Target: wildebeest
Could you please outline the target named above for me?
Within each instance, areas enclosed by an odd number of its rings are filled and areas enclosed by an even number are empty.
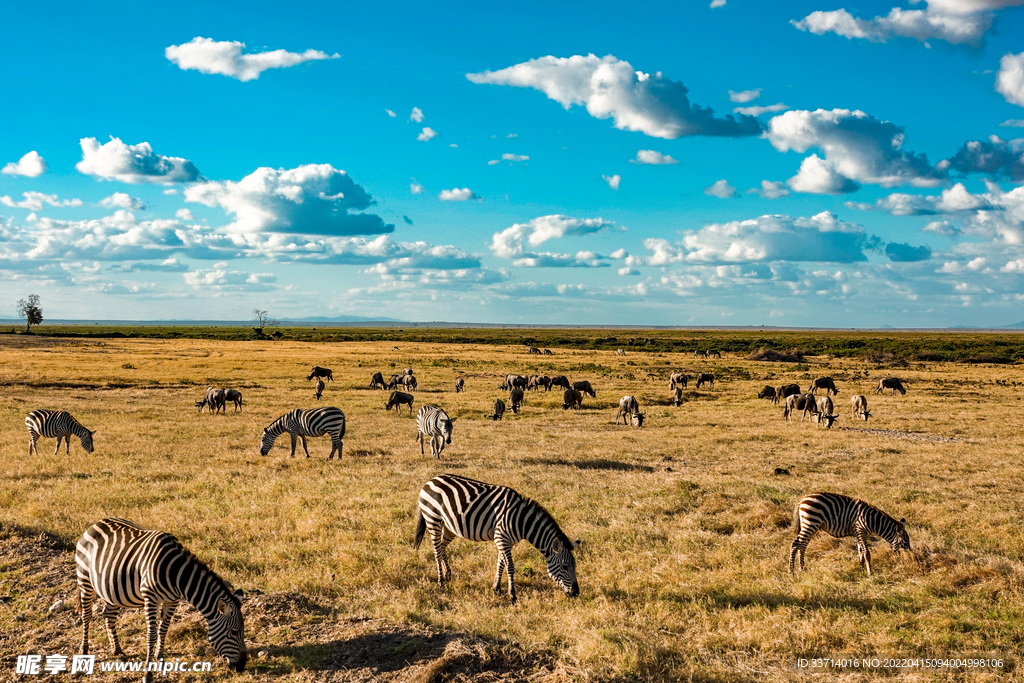
[[[806,411],[809,409],[814,413],[816,410],[816,404],[814,395],[810,394],[795,394],[786,397],[786,406],[784,412],[784,417],[787,421],[799,411]],[[813,409],[808,407],[813,405]]]
[[[898,378],[891,377],[880,379],[875,391],[876,394],[880,394],[887,388],[892,390],[891,395],[894,395],[896,391],[900,391],[901,395],[906,395],[906,390],[903,385],[902,381]]]
[[[397,388],[401,383],[401,376],[397,374],[393,374],[386,384],[386,390],[393,390]]]
[[[715,356],[713,357],[721,358],[721,354],[719,351],[710,349],[705,352],[705,357],[708,358]]]
[[[401,415],[401,406],[404,405],[408,406],[410,415],[411,417],[413,407],[414,395],[398,391],[393,391],[390,396],[388,402],[385,404],[386,410],[390,411],[392,407],[396,407],[397,414]]]
[[[669,389],[671,390],[676,388],[676,385],[680,385],[681,387],[686,388],[688,383],[688,376],[683,373],[671,373],[670,376],[670,385]]]
[[[384,391],[387,387],[381,372],[375,372],[372,377],[369,386],[372,388],[379,388]]]
[[[627,414],[632,424],[638,427],[642,427],[646,413],[639,412],[639,405],[635,396],[623,396],[620,400],[615,423],[617,424],[620,417],[623,419],[623,424],[625,424]]]
[[[817,413],[817,421],[820,426],[824,420],[826,428],[830,429],[834,422],[838,416],[834,414],[834,406],[831,398],[827,396],[817,399],[816,405]]]
[[[416,390],[417,386],[417,380],[414,376],[410,374],[406,374],[400,378],[401,385],[407,389]]]
[[[704,357],[704,353],[699,350],[700,349],[695,349],[693,353],[693,354],[695,358],[699,358]]]
[[[197,401],[195,405],[199,410],[199,412],[204,412],[206,406],[211,408],[211,414],[215,414],[218,412],[226,411],[225,405],[226,401],[226,394],[227,390],[223,388],[219,389],[212,387],[208,387],[204,397],[201,401]]]
[[[242,404],[242,395],[240,391],[233,389],[227,389],[225,392],[225,402],[232,402],[235,406],[235,411],[240,412]]]
[[[505,403],[500,398],[495,400],[494,410],[491,416],[492,420],[496,421],[501,420],[505,411],[506,407]]]
[[[622,349],[618,349],[617,351],[617,355],[620,356],[624,356],[626,355],[624,350]]]
[[[556,376],[551,379],[551,388],[558,387],[563,388],[567,390],[572,388],[567,377],[563,375],[561,376]]]
[[[315,397],[317,401],[321,400],[322,395],[325,387],[325,384],[321,378],[317,378],[315,386]]]
[[[853,415],[855,419],[859,417],[865,421],[867,421],[870,416],[870,412],[868,409],[867,400],[865,396],[861,395],[856,395],[851,398],[851,402],[853,410]]]
[[[710,373],[700,373],[697,377],[696,386],[695,388],[699,389],[704,383],[708,383],[713,390],[714,386],[714,375]]]
[[[571,408],[577,411],[581,409],[582,403],[582,394],[578,391],[570,388],[565,390],[563,397],[564,398],[563,405],[563,411]]]
[[[333,374],[332,370],[318,366],[313,366],[311,373],[307,376],[306,381],[309,381],[315,377],[321,378],[325,377],[331,381],[333,381]]]
[[[405,375],[409,376],[414,375],[413,369],[411,368],[404,368],[402,374]]]
[[[839,392],[832,378],[828,377],[820,378],[814,379],[807,391],[813,394],[818,389],[822,388],[826,389],[826,395],[833,391],[837,396]]]
[[[529,383],[529,379],[525,376],[516,374],[510,374],[505,377],[504,383],[498,387],[503,390],[510,390],[514,388],[526,389]]]
[[[677,407],[681,405],[683,401],[682,400],[682,388],[677,386],[674,390],[673,397],[673,406]]]
[[[526,351],[530,354],[541,354],[541,352],[539,348],[535,347],[528,347],[528,351]]]
[[[769,385],[765,385],[762,390],[758,393],[757,397],[760,399],[770,399],[773,403],[777,403],[778,399],[777,392],[776,388]]]
[[[545,355],[554,355],[552,351],[549,349],[543,349],[542,353]]]
[[[572,388],[584,394],[586,394],[593,398],[596,398],[596,393],[592,387],[589,381],[578,381],[572,383]]]
[[[546,391],[550,391],[551,387],[551,378],[548,376],[533,376],[530,381],[527,388],[530,389],[539,389],[540,387],[544,387]]]
[[[787,398],[792,395],[797,395],[801,393],[800,386],[796,384],[781,385],[776,391],[776,403]]]
[[[459,377],[455,381],[455,392],[460,393],[464,391],[464,385],[465,383],[464,378]]]
[[[509,401],[509,406],[513,413],[517,413],[523,404],[524,396],[523,390],[519,388],[515,388],[510,392]]]

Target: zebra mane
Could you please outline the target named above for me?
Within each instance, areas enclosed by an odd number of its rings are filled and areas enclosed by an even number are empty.
[[[175,538],[175,541],[183,556],[195,563],[203,571],[212,578],[212,582],[219,586],[234,603],[236,607],[241,608],[241,602],[239,597],[235,595],[230,584],[204,562],[186,548]]]
[[[554,526],[557,531],[557,536],[561,543],[567,548],[571,550],[573,547],[573,543],[564,532],[553,516],[538,501],[522,495],[523,502],[527,507],[536,509],[540,513],[548,518]]]
[[[861,499],[855,498],[854,500],[858,503],[862,504],[868,508],[872,510],[878,514],[882,517],[892,522],[896,525],[900,524],[898,520],[884,511],[873,505]]]

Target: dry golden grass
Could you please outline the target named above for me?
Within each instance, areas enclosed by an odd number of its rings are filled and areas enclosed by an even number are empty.
[[[47,613],[52,601],[74,595],[73,558],[64,550],[43,566],[24,557],[25,536],[47,531],[72,545],[94,520],[112,515],[173,533],[229,581],[257,594],[247,604],[247,639],[254,656],[245,674],[235,676],[216,663],[214,679],[283,678],[287,680],[793,680],[813,677],[796,666],[800,657],[999,657],[1005,668],[969,675],[1004,679],[1021,652],[1024,603],[1024,440],[1020,431],[1024,367],[928,363],[887,371],[853,360],[809,357],[810,370],[731,357],[704,361],[680,354],[568,350],[549,357],[528,356],[524,348],[441,344],[248,342],[178,340],[61,341],[11,336],[0,339],[0,422],[4,484],[0,489],[0,534],[11,547],[0,562],[0,619],[5,663],[26,652],[76,652],[79,632],[69,612]],[[520,605],[490,592],[496,554],[492,544],[452,543],[453,584],[440,592],[430,550],[411,550],[417,491],[427,478],[448,471],[512,487],[544,503],[570,536],[585,541],[577,554],[581,598],[569,601],[547,577],[542,556],[524,543],[516,551]],[[829,489],[862,498],[907,521],[914,555],[899,557],[874,538],[872,578],[859,567],[853,539],[814,538],[807,551],[807,572],[790,578],[787,571],[793,505],[803,493]],[[329,439],[310,439],[311,459],[289,457],[286,436],[266,459],[257,453],[261,428],[289,409],[316,405],[306,374],[313,363],[335,370],[321,404],[343,408],[348,420],[343,459],[328,463]],[[383,411],[386,393],[367,388],[372,372],[391,373],[409,365],[417,371],[416,407],[433,402],[460,418],[441,462],[419,453],[414,419]],[[578,414],[561,411],[561,391],[527,393],[524,411],[499,423],[488,420],[501,379],[508,372],[556,374],[593,381],[598,396]],[[782,407],[755,398],[760,387],[824,375],[837,379],[839,421],[832,431],[782,419]],[[73,438],[70,455],[52,455],[54,440],[41,440],[39,456],[29,456],[24,414],[41,407],[67,409],[96,434],[96,451],[89,456]],[[194,659],[212,653],[194,611],[172,626],[169,654]],[[241,414],[199,415],[193,406],[208,384],[240,388],[246,401]],[[682,408],[670,406],[669,371],[716,373],[716,390],[688,391]],[[884,676],[926,681],[954,675],[947,671],[883,669],[828,671],[831,680],[863,680]],[[633,393],[648,413],[643,429],[612,425],[619,399]],[[122,617],[122,642],[132,655],[144,652],[142,618]],[[910,381],[906,397],[872,394],[878,377],[895,373]],[[873,417],[868,424],[851,419],[850,396],[867,394]],[[97,652],[108,652],[103,630],[92,630]],[[452,390],[457,376],[466,376],[466,393]]]

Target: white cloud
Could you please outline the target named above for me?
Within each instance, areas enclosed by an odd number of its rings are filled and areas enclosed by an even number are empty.
[[[409,120],[413,122],[419,123],[423,121],[425,117],[421,109],[417,107],[413,107],[411,111]]]
[[[442,190],[438,197],[442,201],[460,201],[477,200],[481,199],[480,196],[468,188],[454,188],[450,190]]]
[[[753,188],[747,192],[752,193],[756,193],[762,198],[771,199],[775,199],[789,196],[790,193],[783,181],[774,181],[762,180],[760,184],[760,189]]]
[[[1024,181],[1024,138],[1007,141],[993,135],[986,141],[968,141],[949,159],[939,163],[943,166],[964,174],[971,173],[983,173],[991,177],[1008,178],[1016,182]]]
[[[518,134],[514,133],[508,133],[510,134],[506,135],[506,138],[517,138],[518,136]]]
[[[179,194],[179,191],[175,188],[168,188],[163,190],[163,194],[166,195],[175,195]]]
[[[1009,119],[999,124],[1002,127],[1011,127],[1024,128],[1024,119]]]
[[[385,111],[390,118],[396,118],[397,114],[393,111],[389,109],[385,109]]]
[[[736,188],[728,184],[727,180],[724,179],[717,181],[710,186],[704,189],[704,194],[721,198],[732,198],[736,196]]]
[[[112,137],[109,142],[102,145],[94,138],[84,138],[80,140],[83,156],[82,160],[76,164],[76,169],[81,173],[108,180],[116,180],[127,183],[161,183],[192,182],[202,178],[198,170],[192,162],[183,158],[162,156],[154,153],[148,141],[135,145],[127,145],[118,138]]]
[[[526,161],[530,159],[530,157],[526,155],[521,155],[506,153],[502,155],[500,160],[492,160],[488,161],[488,165],[495,165],[503,161],[509,161],[511,163],[522,161]]]
[[[192,41],[179,45],[173,45],[165,48],[165,57],[183,70],[196,70],[205,74],[217,74],[227,76],[245,82],[258,79],[261,73],[266,70],[293,66],[304,62],[340,58],[339,54],[329,55],[321,51],[309,49],[302,53],[293,53],[282,49],[245,55],[240,53],[245,44],[237,41],[215,41],[209,38],[195,37]]]
[[[842,109],[814,111],[794,110],[774,117],[769,121],[766,136],[777,150],[804,152],[813,146],[824,151],[825,159],[812,155],[805,158],[797,175],[789,181],[790,188],[801,192],[837,194],[855,190],[858,183],[876,184],[888,187],[904,184],[921,187],[940,185],[946,176],[944,171],[930,165],[925,155],[901,150],[904,138],[903,128],[886,121],[881,121],[863,112]]]
[[[421,132],[417,137],[417,141],[428,141],[438,135],[438,132],[429,127],[424,127]]]
[[[647,265],[662,266],[674,263],[724,263],[791,261],[835,262],[846,263],[866,261],[864,251],[870,244],[862,226],[840,221],[828,211],[809,218],[793,218],[783,215],[766,215],[755,219],[708,225],[697,231],[687,231],[681,241],[675,244],[659,238],[646,239],[644,245],[652,254],[646,260]]]
[[[144,210],[148,207],[142,200],[132,197],[126,193],[116,192],[111,195],[101,200],[100,205],[106,208],[119,208],[133,210]]]
[[[717,8],[722,7],[726,5],[726,0],[714,0],[709,4],[710,8]]]
[[[654,150],[647,149],[637,151],[635,159],[630,160],[631,163],[646,165],[667,165],[680,163],[669,155],[665,155]]]
[[[13,208],[19,208],[26,209],[36,212],[44,210],[46,205],[55,207],[82,206],[83,202],[79,199],[60,200],[56,194],[48,195],[43,193],[32,191],[22,192],[24,199],[18,203],[9,196],[4,196],[0,197],[0,204]]]
[[[350,212],[365,210],[376,203],[362,187],[354,182],[348,174],[327,164],[310,164],[291,169],[260,168],[240,181],[206,182],[190,186],[185,191],[185,201],[221,207],[235,218],[227,227],[228,231],[244,233],[269,232],[321,235],[360,235],[390,233],[395,228],[374,214]]]
[[[176,218],[183,221],[191,221],[195,220],[194,216],[191,211],[187,208],[180,208],[175,213]]]
[[[1024,4],[1024,0],[925,0],[928,6],[923,10],[907,10],[893,7],[887,16],[878,16],[870,20],[858,19],[844,9],[832,11],[815,11],[799,21],[790,22],[798,29],[817,34],[832,33],[849,38],[865,39],[874,42],[885,42],[896,37],[907,37],[923,42],[933,39],[942,40],[954,44],[981,45],[985,33],[992,27],[994,10]]]
[[[735,91],[729,90],[728,92],[730,101],[737,103],[744,103],[749,102],[760,97],[762,90],[761,88],[741,91]]]
[[[424,188],[422,184],[418,183],[415,178],[411,178],[412,182],[410,184],[410,193],[414,195],[418,195],[422,193]]]
[[[765,106],[735,107],[732,112],[749,116],[759,116],[766,113],[772,113],[789,109],[789,107],[782,102],[773,105]]]
[[[274,290],[277,277],[270,273],[251,273],[223,268],[215,268],[213,269],[184,272],[183,277],[186,284],[199,289],[219,291],[223,290],[265,292]]]
[[[934,221],[927,224],[921,229],[923,232],[927,232],[937,234],[948,237],[954,237],[960,234],[960,230],[958,229],[949,222],[950,221]]]
[[[6,164],[0,173],[34,178],[39,176],[46,171],[47,165],[44,159],[35,151],[31,151],[26,154],[17,162],[10,162]]]
[[[602,175],[602,179],[608,184],[611,189],[617,191],[620,185],[621,179],[620,175],[617,174],[612,176]]]
[[[711,109],[690,104],[687,94],[688,90],[682,83],[666,79],[660,72],[649,74],[635,70],[630,64],[611,55],[601,58],[591,55],[562,58],[547,56],[521,63],[498,71],[466,74],[470,82],[535,88],[568,109],[573,105],[583,105],[591,116],[600,119],[612,118],[614,126],[621,130],[638,131],[653,137],[672,139],[693,135],[703,135],[735,137],[761,134],[761,125],[753,117],[715,116]]]
[[[549,240],[570,236],[578,236],[591,234],[614,227],[614,222],[604,220],[600,218],[579,219],[561,215],[549,215],[536,218],[526,223],[516,224],[499,233],[494,233],[490,249],[495,256],[508,259],[537,256],[525,250],[527,246],[535,248]]]
[[[952,214],[960,212],[972,212],[983,209],[993,209],[990,194],[971,194],[961,182],[942,191],[939,196],[914,195],[903,193],[894,193],[878,200],[874,205],[858,206],[850,208],[872,208],[884,211],[895,216],[906,216],[944,214]]]
[[[1017,54],[1008,53],[1000,59],[1000,69],[997,76],[996,89],[1008,102],[1020,106],[1024,106],[1024,52]]]

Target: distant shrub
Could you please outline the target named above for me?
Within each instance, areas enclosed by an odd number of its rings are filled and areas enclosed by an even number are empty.
[[[797,348],[791,349],[785,352],[778,352],[764,347],[760,347],[747,357],[747,360],[770,362],[778,362],[799,363],[805,360],[803,351]]]
[[[887,351],[872,351],[865,355],[864,360],[867,363],[892,367],[904,367],[908,365],[908,361],[903,357]]]
[[[1014,363],[1013,359],[1007,357],[988,354],[981,354],[978,355],[962,359],[962,362],[974,364],[1010,364]]]
[[[945,360],[944,356],[936,352],[926,351],[923,351],[912,354],[911,359],[915,361],[924,362],[939,362]]]
[[[121,369],[136,369],[136,368],[133,364],[129,363],[123,363],[121,367],[123,368]]]

